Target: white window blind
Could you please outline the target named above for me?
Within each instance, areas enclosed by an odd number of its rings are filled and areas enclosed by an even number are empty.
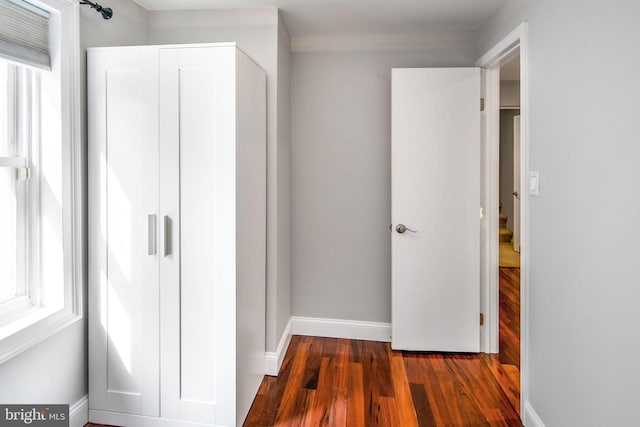
[[[46,69],[50,69],[49,41],[49,13],[23,0],[0,0],[0,57],[23,64]]]

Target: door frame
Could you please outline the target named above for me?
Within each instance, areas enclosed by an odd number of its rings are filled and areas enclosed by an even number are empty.
[[[482,84],[482,92],[485,103],[482,120],[481,202],[485,212],[481,227],[481,312],[485,314],[485,324],[481,331],[481,351],[487,353],[498,353],[499,313],[499,244],[498,240],[499,218],[499,150],[500,104],[500,66],[509,60],[519,51],[520,55],[520,79],[521,151],[520,155],[521,167],[521,189],[526,187],[530,170],[529,159],[529,83],[528,78],[529,54],[527,22],[523,22],[480,58],[475,64],[483,69]],[[521,296],[520,301],[520,356],[521,360],[520,373],[520,417],[524,418],[525,408],[528,404],[529,366],[529,276],[530,272],[529,237],[529,191],[520,191],[521,232],[520,273]]]

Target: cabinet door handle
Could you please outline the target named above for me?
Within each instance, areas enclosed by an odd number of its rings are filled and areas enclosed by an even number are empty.
[[[155,255],[157,252],[157,214],[149,214],[148,217],[148,255]]]
[[[163,229],[164,227],[164,257],[171,255],[172,251],[172,241],[171,237],[172,227],[172,222],[171,218],[166,214],[164,217]]]

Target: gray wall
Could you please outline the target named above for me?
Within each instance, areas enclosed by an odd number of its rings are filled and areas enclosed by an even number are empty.
[[[514,166],[513,151],[513,120],[514,116],[519,115],[521,111],[512,109],[500,110],[500,148],[499,171],[499,195],[502,206],[502,212],[508,216],[507,224],[507,228],[513,230],[514,218],[514,198],[512,194],[514,190],[513,179],[513,170]]]
[[[500,106],[505,107],[515,107],[520,105],[520,82],[511,80],[500,81]]]
[[[613,0],[605,4],[596,0],[511,0],[480,30],[478,55],[482,54],[523,21],[528,20],[530,41],[530,166],[540,172],[540,197],[531,199],[530,212],[530,403],[547,426],[580,427],[637,425],[637,404],[640,370],[634,365],[640,350],[638,327],[640,320],[637,264],[640,257],[640,169],[637,164],[640,157],[640,77],[639,25],[640,2],[629,0]]]
[[[73,404],[87,394],[86,322],[85,318],[6,362],[0,365],[0,401],[4,403],[24,404],[29,403],[46,403]]]
[[[427,50],[406,50],[395,52],[318,52],[293,54],[292,81],[292,211],[293,218],[292,269],[292,309],[293,315],[384,322],[390,322],[390,95],[390,76],[392,67],[472,66],[476,58],[471,45],[462,44]]]
[[[73,404],[88,393],[87,352],[87,316],[85,303],[84,319],[74,324],[1,365],[0,366],[0,403],[54,403]],[[84,48],[104,44],[142,43],[146,40],[145,14],[143,10],[128,0],[110,0],[110,6],[117,10],[113,19],[107,25],[98,14],[86,7],[80,7],[81,64],[81,113],[83,142],[82,146],[86,148],[86,73]],[[84,295],[87,295],[86,280],[85,276]]]

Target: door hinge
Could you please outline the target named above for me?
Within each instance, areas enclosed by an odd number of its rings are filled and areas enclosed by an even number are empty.
[[[480,206],[479,211],[480,219],[484,219],[485,217],[485,211],[483,206]]]
[[[485,100],[486,99],[482,98],[480,100],[480,111],[484,111],[485,109]]]
[[[484,324],[484,314],[482,313],[480,313],[480,326],[483,326]]]

